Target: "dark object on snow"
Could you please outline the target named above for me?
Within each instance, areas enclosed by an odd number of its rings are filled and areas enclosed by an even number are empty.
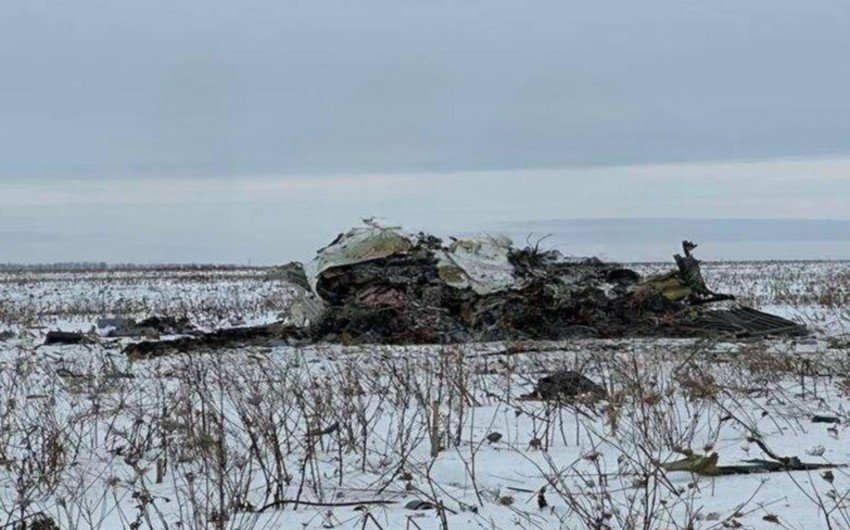
[[[0,527],[0,530],[6,529],[15,530],[60,530],[60,528],[52,518],[42,513],[38,513],[22,518],[17,521]]]
[[[825,424],[840,424],[841,420],[837,417],[831,416],[823,416],[817,415],[812,417],[812,423]]]
[[[187,317],[179,317],[181,318],[169,317],[153,316],[139,322],[138,327],[142,329],[153,329],[157,334],[170,335],[189,334],[195,332],[196,329]]]
[[[97,327],[105,331],[105,337],[139,337],[157,335],[182,335],[196,333],[196,329],[186,317],[180,318],[153,316],[139,322],[130,318],[102,318],[97,321]]]
[[[685,458],[674,462],[660,463],[661,468],[668,472],[682,471],[705,476],[722,476],[780,472],[828,470],[847,467],[847,465],[837,464],[805,463],[795,456],[780,456],[769,449],[760,438],[750,437],[748,441],[756,444],[770,459],[751,459],[742,461],[747,465],[738,465],[718,466],[719,456],[717,451],[705,456],[687,451],[683,452]]]
[[[506,237],[484,236],[473,239],[452,239],[448,246],[440,239],[424,233],[411,234],[394,227],[384,227],[370,221],[341,235],[320,251],[310,267],[312,273],[306,280],[299,263],[282,266],[283,273],[301,292],[300,317],[295,310],[276,326],[288,330],[283,339],[350,344],[440,344],[482,341],[563,340],[590,337],[749,337],[804,334],[805,328],[793,322],[747,308],[713,310],[706,308],[714,302],[733,300],[733,296],[713,293],[705,284],[698,260],[691,254],[697,245],[683,241],[684,256],[676,255],[677,270],[644,280],[634,271],[593,258],[571,259],[553,250],[541,250],[538,245],[516,248]],[[277,336],[264,327],[223,330],[191,338],[129,346],[127,352],[137,357],[155,356],[171,351],[234,347],[261,342]],[[179,322],[158,333],[180,332],[192,333]],[[137,324],[164,327],[149,320]]]
[[[594,259],[567,260],[556,251],[544,251],[537,247],[515,248],[508,239],[490,236],[467,240],[454,240],[446,247],[440,239],[426,234],[407,234],[395,228],[385,228],[372,224],[341,235],[329,246],[319,252],[316,262],[315,291],[327,305],[309,331],[314,340],[330,342],[400,344],[573,338],[577,329],[592,329],[595,335],[618,336],[628,327],[634,328],[634,310],[628,292],[639,279],[637,273]]]
[[[539,490],[537,497],[537,501],[538,509],[542,510],[548,507],[549,505],[545,497],[546,489],[547,488],[543,487]]]
[[[486,440],[490,443],[498,443],[503,437],[502,433],[496,432],[492,432],[486,436]]]
[[[7,331],[0,332],[0,342],[13,339],[16,337],[16,334],[12,331],[7,330]]]
[[[223,329],[193,337],[184,337],[175,339],[159,341],[144,341],[128,345],[124,350],[125,354],[134,359],[152,358],[175,353],[188,353],[200,351],[251,346],[263,346],[273,341],[288,340],[296,341],[304,338],[304,333],[302,329],[275,324],[265,326],[231,328]]]
[[[677,270],[642,281],[637,272],[595,259],[566,259],[556,251],[541,250],[537,245],[515,249],[507,238],[489,237],[467,240],[455,239],[446,247],[440,239],[424,234],[415,235],[371,223],[341,235],[330,245],[320,251],[316,260],[315,291],[327,305],[309,331],[314,340],[333,342],[399,344],[515,340],[559,340],[576,338],[576,329],[596,337],[653,336],[709,336],[733,333],[736,337],[806,332],[802,326],[745,308],[714,314],[704,306],[721,301],[734,300],[734,296],[713,293],[705,284],[698,261],[692,252],[697,246],[688,240],[681,243],[685,255],[676,255]]]
[[[807,331],[804,326],[778,316],[744,307],[734,309],[705,311],[694,318],[681,324],[683,327],[729,335],[740,338],[784,335],[795,336],[806,335]]]
[[[411,500],[405,505],[405,509],[415,511],[419,511],[432,510],[436,507],[431,503],[426,501],[418,500]]]
[[[31,522],[28,527],[28,530],[60,530],[60,527],[56,524],[54,520],[48,516],[42,515]]]
[[[801,462],[797,457],[789,457],[784,461],[779,461],[760,459],[751,459],[743,460],[745,465],[730,465],[718,466],[717,463],[719,458],[718,453],[714,452],[707,456],[703,455],[693,455],[678,461],[667,463],[662,463],[661,466],[666,472],[682,471],[705,476],[718,476],[741,475],[780,472],[799,471],[812,471],[830,469],[843,468],[848,466],[837,464],[809,463]]]
[[[71,345],[88,344],[93,342],[91,337],[85,334],[78,332],[51,331],[46,334],[44,345]]]
[[[598,399],[603,399],[607,396],[607,392],[604,388],[577,372],[570,370],[562,370],[548,376],[540,378],[533,392],[523,396],[519,399],[528,400],[559,401],[570,401],[583,396]]]

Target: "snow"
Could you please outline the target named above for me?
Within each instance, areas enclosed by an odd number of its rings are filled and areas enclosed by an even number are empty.
[[[102,316],[188,315],[201,327],[273,321],[288,306],[291,290],[257,270],[192,272],[0,273],[0,331],[11,328],[20,336],[0,343],[0,528],[24,515],[44,512],[66,528],[173,528],[441,528],[440,510],[412,511],[404,508],[411,499],[443,504],[448,529],[586,528],[598,519],[598,528],[827,528],[825,510],[833,528],[850,528],[850,472],[837,467],[832,484],[817,471],[710,477],[661,472],[655,463],[681,459],[676,448],[719,453],[721,466],[766,456],[750,438],[757,435],[775,453],[813,463],[850,464],[847,427],[850,405],[847,353],[849,263],[707,263],[703,272],[715,291],[736,293],[756,307],[806,322],[815,330],[812,338],[724,343],[701,340],[581,340],[562,342],[403,347],[257,347],[131,362],[120,353],[126,340],[106,339],[89,346],[39,346],[47,329],[88,329]],[[517,400],[543,375],[560,368],[577,369],[610,390],[608,400],[560,406]],[[258,510],[273,502],[278,478],[281,498],[309,503]],[[841,418],[839,425],[812,423],[814,414]],[[538,508],[538,492],[545,486],[546,508]],[[665,270],[659,265],[640,265],[642,273]],[[377,500],[394,504],[354,506],[349,504]],[[486,440],[495,431],[503,436],[497,443]],[[435,423],[439,447],[434,453]]]

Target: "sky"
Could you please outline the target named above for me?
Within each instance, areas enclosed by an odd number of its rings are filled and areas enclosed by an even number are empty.
[[[668,256],[620,241],[637,219],[654,222],[630,241],[648,243],[672,225],[716,239],[719,226],[765,244],[753,251],[721,241],[714,257],[850,257],[847,230],[802,220],[850,220],[845,204],[850,188],[850,74],[845,62],[850,43],[850,12],[844,0],[643,0],[639,1],[381,0],[121,0],[4,0],[0,12],[0,262],[38,262],[71,260],[270,263],[307,258],[333,235],[363,217],[377,216],[416,229],[463,233],[484,230],[557,232],[559,244],[574,252],[597,252],[608,242],[616,259]],[[792,246],[776,244],[775,233],[809,233]],[[755,221],[796,219],[795,227]],[[699,221],[698,226],[670,221],[684,218]],[[601,220],[620,219],[615,231]],[[749,222],[728,227],[713,220]],[[800,240],[826,242],[816,248]]]

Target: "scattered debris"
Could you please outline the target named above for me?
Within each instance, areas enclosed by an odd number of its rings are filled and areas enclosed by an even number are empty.
[[[816,415],[812,417],[812,423],[829,424],[840,424],[841,420],[837,417],[831,416],[826,416]]]
[[[146,341],[130,344],[124,349],[124,353],[134,359],[152,358],[175,353],[184,353],[225,348],[265,345],[272,341],[295,341],[303,339],[304,333],[302,329],[278,324],[263,326],[222,329],[192,337],[184,337],[168,340]]]
[[[805,333],[803,325],[747,308],[712,310],[704,308],[707,304],[734,300],[733,296],[714,293],[706,285],[691,241],[683,242],[684,255],[676,255],[677,270],[644,280],[636,272],[592,258],[570,259],[553,250],[544,251],[537,246],[516,249],[507,238],[487,236],[466,240],[455,239],[447,246],[432,234],[408,234],[399,228],[368,224],[340,235],[330,246],[320,250],[313,266],[312,283],[316,293],[327,305],[310,331],[315,340],[350,343],[443,343],[476,341],[558,339],[585,337],[733,335],[737,337]]]
[[[94,342],[93,338],[86,334],[79,332],[51,331],[46,334],[44,345],[70,345],[89,344]]]
[[[607,395],[607,391],[602,387],[581,374],[571,370],[562,370],[551,375],[540,378],[533,392],[519,397],[523,400],[564,401],[569,401],[584,397],[596,399],[604,399]]]
[[[719,334],[726,334],[741,338],[781,334],[796,335],[804,335],[808,332],[804,326],[780,317],[745,307],[724,310],[717,310],[704,312],[683,325],[701,330],[711,330]]]
[[[294,261],[269,273],[288,282],[296,291],[289,312],[273,327],[286,329],[285,339],[352,344],[413,344],[487,341],[552,340],[592,337],[678,337],[711,336],[751,337],[806,334],[806,327],[782,318],[745,307],[707,309],[708,304],[734,300],[733,296],[714,293],[707,286],[693,252],[697,245],[683,241],[684,255],[675,255],[677,270],[643,280],[637,272],[593,258],[568,259],[555,250],[540,250],[539,244],[517,249],[507,237],[484,236],[471,239],[454,239],[447,245],[434,235],[408,233],[397,227],[385,227],[371,221],[338,236],[331,244],[320,250],[306,273],[302,265]],[[142,343],[126,348],[135,356],[162,355],[165,351],[234,346],[280,336],[264,327],[218,331],[191,339]],[[142,330],[152,326],[158,334],[191,333],[184,322],[154,322],[150,319],[138,323],[110,321],[117,336],[147,336]]]
[[[743,460],[746,465],[736,465],[718,466],[719,453],[714,452],[707,456],[694,454],[682,460],[668,463],[662,463],[661,467],[667,472],[683,471],[705,476],[719,476],[749,474],[794,471],[809,471],[847,467],[843,465],[802,463],[795,456],[787,463],[770,460],[756,459]]]
[[[679,451],[686,455],[684,459],[672,462],[659,464],[666,472],[682,471],[705,476],[719,476],[777,472],[827,470],[847,467],[847,465],[835,464],[803,463],[798,457],[781,457],[773,453],[759,438],[748,438],[749,442],[756,443],[771,460],[757,459],[744,460],[745,465],[718,466],[719,455],[716,451],[707,456],[693,453],[689,451]]]
[[[138,322],[131,318],[102,318],[97,321],[96,326],[105,337],[150,337],[162,335],[183,335],[195,333],[197,330],[186,317],[180,318],[153,316]]]
[[[285,311],[279,317],[282,323],[299,327],[307,327],[315,321],[324,309],[324,304],[314,292],[302,263],[298,262],[291,262],[283,266],[274,269],[270,274],[271,278],[287,282],[294,291],[289,304]]]

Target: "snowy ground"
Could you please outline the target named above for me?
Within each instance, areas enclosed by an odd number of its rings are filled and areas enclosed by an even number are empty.
[[[678,452],[719,453],[721,465],[766,456],[752,438],[758,438],[775,453],[813,463],[850,463],[850,334],[850,263],[726,263],[705,265],[706,280],[715,290],[736,293],[747,303],[807,323],[815,333],[804,340],[730,342],[641,340],[492,344],[457,347],[363,348],[334,346],[255,348],[130,362],[120,353],[124,342],[107,338],[88,346],[39,346],[47,329],[88,329],[100,316],[186,315],[203,328],[274,320],[288,307],[289,288],[258,270],[0,273],[0,330],[15,334],[0,343],[0,528],[43,512],[63,528],[379,528],[390,529],[677,528],[850,528],[850,469],[762,474],[711,478],[661,470],[657,463],[683,458]],[[543,374],[565,367],[577,369],[609,390],[607,400],[559,407],[520,399]],[[812,423],[814,415],[840,418],[841,424]],[[666,265],[640,265],[642,273],[666,269]],[[434,509],[408,510],[411,501]]]

